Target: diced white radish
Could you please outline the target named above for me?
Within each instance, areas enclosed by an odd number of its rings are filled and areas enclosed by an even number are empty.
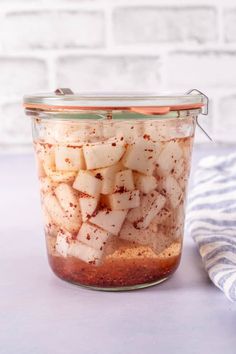
[[[42,143],[39,142],[34,144],[34,148],[37,156],[41,161],[43,161],[49,157],[50,157],[51,161],[55,160],[54,159],[54,146],[52,144]]]
[[[184,229],[185,213],[185,209],[183,204],[180,204],[176,210],[174,215],[174,219],[175,233],[174,238],[182,238],[184,233]]]
[[[111,233],[114,235],[118,235],[127,214],[127,210],[112,210],[104,209],[100,211],[96,214],[96,215],[90,218],[90,222]]]
[[[60,230],[59,226],[56,225],[49,214],[44,205],[42,205],[43,218],[45,230],[48,236],[49,235],[55,238]]]
[[[136,142],[128,147],[124,156],[122,160],[123,165],[128,168],[135,171],[140,172],[146,175],[152,175],[153,172],[155,167],[155,162],[157,155],[157,145],[156,145],[150,141],[148,141],[144,139],[138,139]]]
[[[103,251],[92,248],[87,245],[77,241],[75,241],[69,244],[68,255],[82,260],[83,261],[87,263],[95,265],[99,265],[101,262]]]
[[[94,140],[102,137],[101,125],[100,122],[94,122],[93,124],[89,124],[86,122],[81,121],[74,123],[70,121],[56,121],[52,122],[44,122],[44,130],[41,134],[46,141],[52,143],[70,143],[85,142],[94,141]],[[41,127],[43,125],[41,122]]]
[[[79,205],[79,201],[77,191],[76,191],[69,185],[64,183],[60,183],[55,189],[54,192],[61,206],[74,222],[82,224],[81,223],[81,215]]]
[[[125,170],[116,173],[115,178],[114,191],[124,190],[128,191],[132,191],[135,189],[134,185],[133,174],[131,170]]]
[[[143,127],[142,122],[135,122],[124,121],[120,122],[117,122],[115,126],[116,135],[118,139],[124,139],[126,143],[130,144],[134,143],[137,139],[143,135]]]
[[[137,190],[133,191],[125,192],[117,192],[110,195],[108,195],[104,198],[103,199],[103,203],[105,200],[105,203],[110,209],[115,210],[119,210],[135,208],[139,206],[140,204],[140,192]]]
[[[164,144],[164,146],[162,150],[157,159],[157,171],[159,175],[164,176],[168,176],[172,169],[174,172],[174,168],[175,168],[178,161],[182,156],[182,150],[177,141],[171,141],[169,142]]]
[[[157,254],[159,254],[166,249],[173,243],[173,239],[169,233],[165,230],[163,231],[160,227],[155,235],[153,233],[152,243],[152,247],[153,251]]]
[[[95,176],[96,176],[101,179],[102,183],[101,193],[104,194],[109,194],[113,193],[114,189],[115,174],[118,172],[123,170],[125,168],[124,167],[119,161],[118,163],[112,166],[100,169],[97,169],[93,171]]]
[[[43,160],[41,160],[36,154],[36,159],[37,171],[39,178],[47,177],[46,176],[46,175],[43,165]]]
[[[184,174],[185,168],[185,163],[183,158],[181,158],[176,162],[173,172],[173,174],[172,174],[175,179],[177,179]]]
[[[72,239],[71,235],[68,232],[64,231],[59,231],[59,234],[58,232],[56,242],[55,246],[56,250],[61,256],[66,257],[67,257],[69,246]]]
[[[171,218],[171,211],[168,209],[164,207],[165,208],[162,208],[155,218],[156,222],[157,224],[161,224],[165,222]]]
[[[157,121],[148,121],[144,122],[144,134],[148,137],[153,141],[160,142],[169,140],[172,138],[176,136],[176,124],[174,124],[170,121],[166,120],[161,120]]]
[[[72,182],[73,182],[76,176],[76,172],[72,171],[56,171],[50,167],[46,165],[44,165],[44,169],[46,173],[47,176],[54,182],[59,182],[57,183],[63,182],[67,183]]]
[[[147,194],[152,191],[156,189],[157,185],[157,181],[155,177],[153,176],[148,176],[138,173],[134,173],[134,180],[136,189],[140,190],[141,193]]]
[[[151,222],[154,218],[164,206],[166,199],[164,196],[155,191],[153,191],[146,195],[141,198],[141,203],[140,207],[130,210],[127,216],[127,219],[131,222],[133,222],[134,226],[139,229],[144,229],[148,227]]]
[[[123,225],[120,232],[119,237],[120,238],[127,241],[134,243],[137,243],[143,245],[151,245],[152,241],[152,236],[147,230],[139,229],[135,228],[132,223],[127,220],[126,220]]]
[[[102,184],[101,180],[95,177],[92,173],[92,172],[85,170],[80,170],[74,182],[73,187],[74,188],[84,193],[94,197],[97,198],[101,192]]]
[[[95,249],[99,250],[103,250],[110,235],[110,233],[95,226],[88,223],[83,223],[81,227],[77,236],[77,240]]]
[[[115,139],[110,141],[99,142],[92,144],[87,144],[83,146],[83,150],[87,169],[91,170],[92,169],[96,169],[111,166],[117,163],[121,158],[125,152],[125,148],[124,143]]]
[[[43,199],[43,203],[45,207],[52,219],[54,223],[60,227],[69,231],[70,232],[76,232],[80,229],[80,224],[74,221],[73,217],[72,217],[65,212],[60,205],[56,197],[53,193],[47,193]]]
[[[81,147],[75,146],[65,146],[59,145],[55,147],[55,160],[56,170],[67,171],[78,171],[79,169],[83,169],[85,168],[85,164],[83,155],[83,151]]]
[[[182,199],[183,193],[178,183],[174,177],[170,175],[165,178],[162,183],[162,187],[163,193],[165,193],[170,202],[171,206],[174,208],[176,208],[180,203]]]
[[[57,185],[58,184],[54,182],[48,177],[43,177],[39,179],[40,183],[40,188],[41,192],[46,193],[50,191],[54,190]]]
[[[116,124],[111,120],[103,122],[103,136],[105,139],[114,138],[116,135]]]
[[[84,195],[79,198],[79,200],[80,210],[81,208],[82,219],[84,222],[88,220],[88,218],[90,218],[96,209],[98,204],[98,199],[86,195]]]

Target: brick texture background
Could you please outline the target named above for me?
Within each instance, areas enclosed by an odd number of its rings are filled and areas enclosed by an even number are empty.
[[[53,90],[57,87],[70,87],[74,90],[109,90],[116,89],[150,91],[186,91],[194,87],[207,93],[210,98],[210,113],[208,118],[202,117],[200,120],[216,143],[231,144],[236,142],[236,0],[230,0],[101,0],[0,0],[0,151],[12,150],[19,151],[30,148],[31,139],[30,122],[25,117],[21,106],[22,94],[36,91]],[[198,131],[197,143],[204,143],[208,140]]]

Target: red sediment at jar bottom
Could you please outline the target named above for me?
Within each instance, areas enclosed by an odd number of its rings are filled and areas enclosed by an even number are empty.
[[[51,267],[55,274],[64,280],[83,285],[105,288],[114,287],[121,287],[132,286],[157,282],[167,277],[173,273],[179,265],[180,259],[180,253],[178,256],[174,256],[163,259],[152,259],[148,258],[144,259],[108,259],[101,265],[97,267],[87,264],[82,261],[72,257],[68,258],[64,258],[56,256],[49,255],[49,262]]]

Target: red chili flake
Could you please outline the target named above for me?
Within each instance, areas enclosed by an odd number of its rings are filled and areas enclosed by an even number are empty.
[[[124,137],[121,137],[120,140],[123,141],[124,139]]]
[[[129,129],[134,129],[134,126],[133,126]]]
[[[119,187],[116,191],[116,193],[122,193],[127,192],[127,191],[124,186]]]
[[[171,172],[172,175],[174,173],[174,169],[172,169]]]
[[[149,160],[153,158],[153,156],[149,156],[148,159]]]
[[[71,203],[69,203],[70,207],[73,207],[73,203],[69,202]]]
[[[150,140],[150,135],[146,134],[144,134],[143,137],[144,139],[149,140]]]
[[[102,177],[101,173],[97,173],[95,176],[97,179],[102,180],[103,180],[103,175]]]
[[[89,240],[91,239],[91,238],[89,234],[88,233],[86,237],[88,241]]]
[[[116,143],[112,143],[112,146],[116,146]]]
[[[69,158],[65,158],[65,162],[68,163],[70,163],[70,159]]]

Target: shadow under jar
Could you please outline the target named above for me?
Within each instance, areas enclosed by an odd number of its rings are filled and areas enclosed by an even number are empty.
[[[75,94],[67,89],[61,89],[52,94],[40,94],[23,97],[26,114],[32,118],[33,137],[37,163],[47,248],[50,266],[56,275],[65,280],[81,285],[102,290],[125,290],[141,288],[156,284],[168,278],[176,269],[180,261],[184,226],[186,191],[190,168],[192,148],[196,121],[205,104],[205,96],[199,93],[195,95],[162,96],[146,95],[97,95]]]

